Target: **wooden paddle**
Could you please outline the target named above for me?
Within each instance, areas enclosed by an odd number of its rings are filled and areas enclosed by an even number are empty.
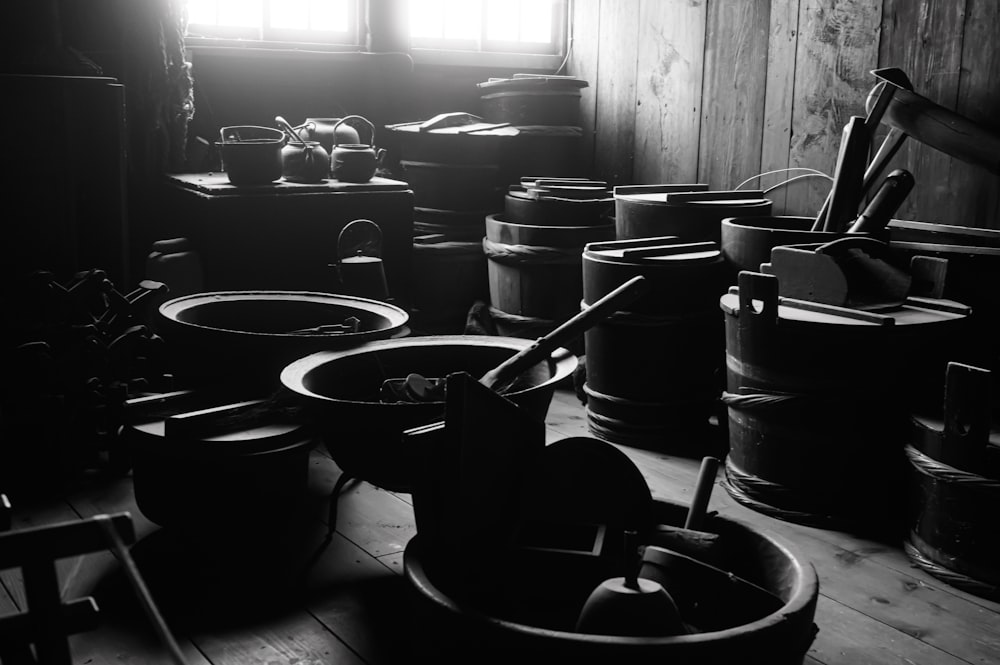
[[[484,374],[478,381],[484,385],[501,393],[524,371],[547,358],[558,348],[608,317],[618,309],[631,303],[647,292],[649,287],[645,277],[637,275],[604,296],[547,334]],[[387,379],[383,382],[382,394],[391,394],[405,401],[438,401],[443,398],[444,381],[440,379],[429,379],[411,372],[405,379]]]

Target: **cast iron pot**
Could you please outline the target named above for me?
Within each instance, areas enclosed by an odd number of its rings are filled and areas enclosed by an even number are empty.
[[[261,388],[277,387],[280,370],[292,360],[322,349],[343,349],[374,340],[407,335],[409,315],[402,309],[384,302],[352,296],[310,292],[282,291],[230,291],[193,294],[167,301],[158,309],[157,328],[170,348],[175,372],[179,377],[199,384],[218,382],[257,383]],[[336,327],[351,317],[358,319],[357,332],[336,332]]]
[[[223,167],[231,183],[240,186],[269,184],[280,179],[283,172],[282,149],[288,139],[283,132],[269,127],[249,126],[223,127],[220,131],[221,141],[216,144],[221,153]]]
[[[417,458],[402,442],[402,431],[440,420],[444,417],[444,402],[380,402],[379,393],[384,379],[405,377],[414,372],[427,377],[441,377],[464,370],[476,378],[535,341],[526,339],[494,336],[441,335],[374,341],[359,348],[318,352],[292,362],[281,372],[280,381],[302,404],[307,421],[312,422],[320,432],[331,455],[345,472],[385,488],[398,491],[410,491],[412,474],[417,466]],[[556,384],[570,375],[576,366],[576,357],[561,348],[553,357],[524,373],[505,396],[525,409],[537,420],[544,421]]]

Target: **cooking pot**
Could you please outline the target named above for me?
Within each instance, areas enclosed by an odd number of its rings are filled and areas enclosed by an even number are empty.
[[[282,177],[282,148],[287,140],[283,132],[273,128],[257,126],[229,126],[220,129],[221,142],[215,143],[221,154],[223,166],[231,183],[238,186],[267,184],[276,181]]]
[[[166,301],[157,312],[156,327],[173,353],[173,367],[178,377],[196,384],[226,382],[258,385],[262,388],[273,388],[283,367],[293,360],[315,351],[356,346],[369,341],[408,334],[408,314],[400,308],[383,302],[344,295],[290,291],[232,291],[194,294]],[[343,327],[349,322],[354,323],[354,330]]]
[[[384,488],[399,491],[409,491],[418,460],[413,448],[403,444],[402,431],[439,420],[444,416],[445,402],[382,402],[379,393],[384,379],[418,373],[426,377],[443,377],[454,372],[464,371],[478,377],[531,344],[533,340],[496,336],[439,335],[374,341],[354,349],[323,351],[298,359],[285,367],[280,376],[281,383],[303,407],[306,419],[317,426],[331,455],[344,471]],[[550,358],[524,372],[505,397],[516,403],[538,421],[544,421],[556,383],[568,377],[576,367],[576,358],[563,348]]]
[[[303,140],[311,140],[318,141],[329,154],[332,150],[335,141],[346,144],[356,144],[360,142],[359,134],[355,128],[345,124],[340,124],[341,118],[306,118],[305,122],[294,129]]]
[[[374,146],[374,139],[375,133],[373,124],[361,116],[347,116],[339,121],[334,127],[335,132],[340,127],[348,120],[356,120],[362,122],[369,128],[371,137],[370,144],[354,143],[340,143],[338,138],[335,134],[331,156],[331,173],[334,178],[343,182],[363,183],[369,181],[374,175],[378,166],[385,154],[384,148],[376,150]]]

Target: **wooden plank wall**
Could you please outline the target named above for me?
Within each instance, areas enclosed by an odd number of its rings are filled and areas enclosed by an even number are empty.
[[[584,97],[584,120],[594,175],[615,184],[706,182],[715,189],[733,188],[759,173],[796,166],[833,173],[843,127],[852,115],[865,115],[865,101],[876,81],[869,71],[881,67],[897,66],[907,73],[919,94],[975,120],[991,131],[1000,132],[1000,9],[996,0],[635,0],[574,0],[573,42],[566,71],[591,82]],[[1000,229],[1000,177],[909,139],[890,166],[910,169],[918,184],[897,217]],[[830,188],[827,179],[808,177],[771,191],[776,213],[814,215]],[[760,185],[768,188],[802,171],[763,176]]]

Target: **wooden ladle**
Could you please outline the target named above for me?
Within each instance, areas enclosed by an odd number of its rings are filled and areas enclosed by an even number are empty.
[[[499,393],[503,393],[521,373],[550,356],[556,349],[605,319],[618,309],[629,304],[647,292],[649,286],[644,276],[638,275],[619,286],[529,346],[482,375],[478,382]],[[424,402],[429,401],[441,401],[444,397],[444,378],[427,378],[412,372],[405,378],[390,378],[383,382],[381,394],[394,396],[396,401]]]

